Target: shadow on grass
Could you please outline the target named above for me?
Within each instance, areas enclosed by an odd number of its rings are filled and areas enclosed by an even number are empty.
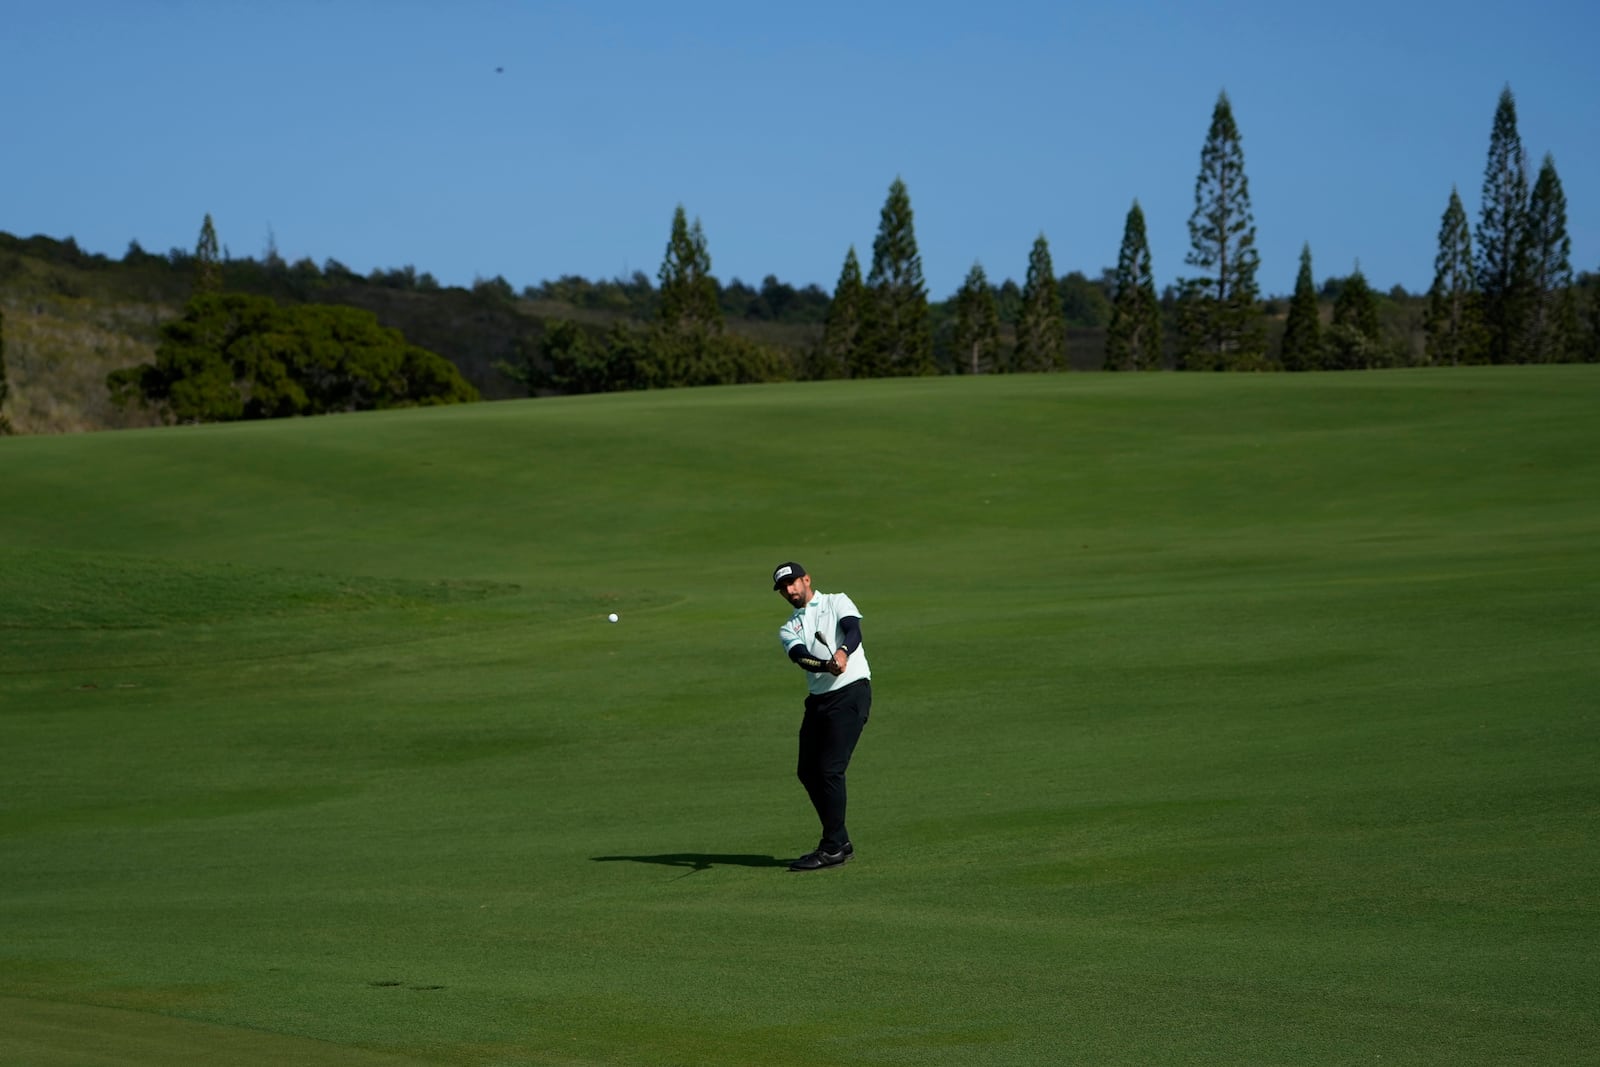
[[[594,862],[631,862],[685,868],[691,873],[710,869],[716,866],[737,866],[761,868],[786,867],[790,861],[763,855],[688,853],[672,853],[674,854],[592,857]]]

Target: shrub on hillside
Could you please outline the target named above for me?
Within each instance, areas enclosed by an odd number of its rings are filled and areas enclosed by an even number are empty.
[[[674,329],[659,325],[641,329],[617,322],[603,336],[567,319],[552,320],[536,348],[524,340],[517,361],[497,361],[495,369],[526,386],[530,395],[591,393],[780,381],[793,378],[795,369],[781,350],[738,335],[699,328]]]
[[[269,298],[244,294],[209,293],[193,297],[180,318],[163,326],[154,361],[113,372],[106,381],[118,405],[136,401],[156,408],[168,422],[227,421],[475,401],[479,394],[444,358],[407,342],[399,331],[383,327],[371,312],[343,306],[305,305],[284,308]]]

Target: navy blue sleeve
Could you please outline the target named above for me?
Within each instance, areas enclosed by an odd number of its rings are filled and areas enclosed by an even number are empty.
[[[839,628],[841,635],[839,647],[845,649],[847,653],[853,653],[860,647],[862,640],[859,617],[849,616],[839,620]]]

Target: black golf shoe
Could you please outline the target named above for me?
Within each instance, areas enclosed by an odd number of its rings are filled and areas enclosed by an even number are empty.
[[[807,871],[818,870],[841,865],[847,862],[853,857],[854,851],[853,845],[847,842],[839,851],[828,851],[824,846],[792,862],[789,866],[789,871]]]

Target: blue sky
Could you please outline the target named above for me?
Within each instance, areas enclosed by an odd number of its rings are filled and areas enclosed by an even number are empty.
[[[677,204],[702,221],[716,276],[758,285],[764,276],[832,289],[851,244],[867,267],[886,190],[897,175],[908,184],[930,297],[947,299],[978,260],[993,281],[1023,278],[1033,239],[1046,235],[1057,272],[1097,273],[1115,262],[1128,207],[1138,197],[1146,216],[1158,285],[1183,276],[1198,159],[1218,91],[1227,90],[1242,134],[1267,294],[1291,291],[1303,242],[1310,242],[1317,280],[1361,267],[1374,287],[1426,290],[1449,189],[1456,184],[1475,223],[1495,101],[1511,85],[1531,172],[1552,152],[1567,196],[1574,270],[1600,270],[1600,4],[1575,2],[1341,3],[896,3],[355,3],[7,0],[0,83],[6,109],[0,231],[75,238],[83,248],[119,258],[134,239],[147,250],[192,249],[206,212],[232,256],[261,256],[271,235],[284,258],[335,259],[360,272],[411,265],[455,286],[500,274],[516,288],[572,273],[595,279],[658,271]]]

